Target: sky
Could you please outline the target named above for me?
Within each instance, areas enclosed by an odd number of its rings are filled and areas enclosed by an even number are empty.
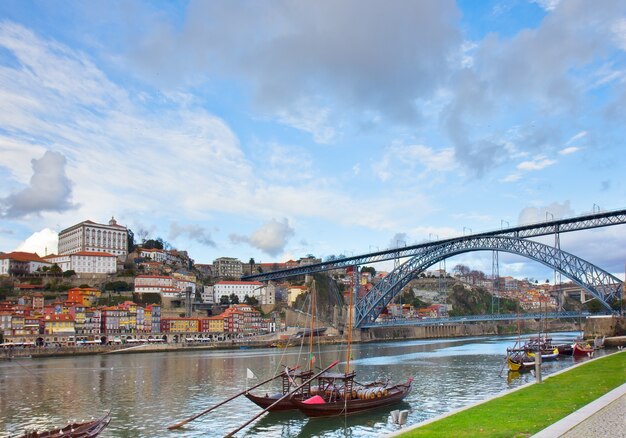
[[[133,231],[137,240],[160,238],[204,264],[224,256],[259,262],[280,262],[307,256],[352,255],[506,227],[626,207],[626,1],[533,0],[487,1],[432,0],[383,2],[370,0],[318,1],[6,1],[0,2],[0,251],[20,250],[55,253],[57,232],[84,220],[106,223],[112,217]],[[561,235],[561,248],[623,278],[626,261],[626,228],[622,225]],[[499,274],[553,280],[554,272],[521,256],[500,254]],[[459,263],[491,274],[491,253],[468,253],[445,261],[448,269]]]

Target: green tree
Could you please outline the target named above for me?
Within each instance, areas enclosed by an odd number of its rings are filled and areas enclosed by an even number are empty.
[[[244,303],[249,305],[254,306],[258,305],[258,299],[255,297],[251,297],[245,294]]]
[[[62,271],[60,267],[55,263],[50,269],[50,273],[54,275],[61,275],[62,273]]]
[[[62,275],[65,278],[69,278],[76,275],[76,272],[73,270],[66,270],[68,271],[64,271]]]
[[[239,304],[239,299],[237,295],[233,293],[229,295],[230,300],[230,304]]]
[[[228,295],[222,295],[220,298],[220,304],[222,305],[226,305],[230,304],[230,301]]]
[[[374,267],[366,266],[361,269],[362,274],[364,272],[369,272],[373,278],[376,274],[376,271]]]
[[[163,239],[159,238],[155,239],[149,239],[143,242],[142,247],[148,249],[164,249],[164,243]]]
[[[127,239],[128,253],[133,252],[136,248],[136,246],[134,238],[134,234],[132,230],[131,229],[127,229]]]

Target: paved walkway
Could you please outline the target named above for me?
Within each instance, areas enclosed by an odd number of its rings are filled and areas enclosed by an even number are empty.
[[[556,437],[567,438],[588,438],[597,437],[626,438],[626,383],[606,394],[536,434],[531,438],[552,438]]]

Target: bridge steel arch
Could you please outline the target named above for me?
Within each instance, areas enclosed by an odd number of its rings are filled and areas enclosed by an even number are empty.
[[[613,313],[609,303],[614,298],[621,298],[622,290],[621,280],[590,263],[574,255],[550,246],[529,240],[502,236],[477,236],[459,240],[444,242],[438,245],[425,247],[412,258],[398,267],[383,279],[364,297],[355,305],[356,327],[373,323],[384,308],[402,288],[426,269],[444,259],[466,252],[494,250],[516,254],[532,259],[558,271],[586,290],[600,301],[603,306]]]

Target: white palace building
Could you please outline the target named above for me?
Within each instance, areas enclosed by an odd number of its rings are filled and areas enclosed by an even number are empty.
[[[59,232],[58,251],[59,255],[71,254],[81,252],[102,252],[111,254],[124,261],[128,253],[128,235],[127,228],[117,224],[116,220],[112,217],[108,225],[98,224],[89,220],[79,223]]]

